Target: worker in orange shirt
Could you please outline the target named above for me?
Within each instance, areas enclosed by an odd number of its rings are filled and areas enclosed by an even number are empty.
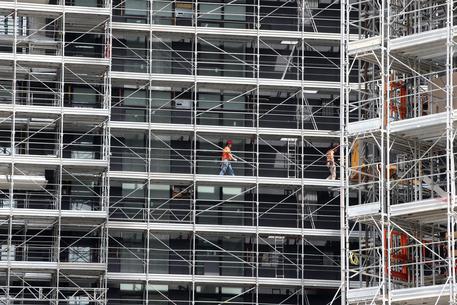
[[[326,164],[330,172],[330,176],[326,179],[335,180],[336,180],[336,167],[335,156],[335,152],[338,147],[339,146],[335,145],[332,144],[326,154],[327,162]]]
[[[228,140],[225,147],[223,148],[222,155],[222,160],[221,169],[219,175],[224,175],[226,174],[234,176],[234,172],[231,165],[230,161],[236,161],[236,158],[234,158],[231,152],[231,148],[233,143],[232,140]]]

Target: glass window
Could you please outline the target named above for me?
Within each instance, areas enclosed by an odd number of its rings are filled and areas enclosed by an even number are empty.
[[[157,274],[169,274],[169,264],[174,262],[170,261],[169,254],[169,250],[166,245],[169,245],[169,236],[164,234],[155,234],[149,238],[149,272]]]
[[[123,51],[127,53],[125,55],[119,54],[118,57],[124,64],[123,70],[133,72],[144,73],[148,71],[149,59],[148,45],[147,36],[128,36],[125,41],[125,45],[115,49],[114,52]]]
[[[167,184],[150,184],[149,189],[150,187],[150,197],[153,199],[169,200],[168,199],[170,195],[170,188],[171,186]]]
[[[224,63],[223,59],[224,57],[218,49],[213,46],[209,45],[200,45],[200,51],[198,55],[199,67],[199,73],[203,75],[216,76],[221,76],[223,72],[224,68]],[[218,46],[216,47],[223,48],[222,46]],[[230,58],[233,59],[233,57]]]
[[[206,198],[205,197],[214,199],[215,191],[216,188],[215,187],[207,186],[198,186],[197,190],[198,190],[199,197],[204,198]],[[212,194],[210,195],[202,195],[204,194]],[[208,196],[210,197],[207,197]]]
[[[239,295],[243,293],[243,289],[242,288],[232,287],[221,287],[221,293],[224,294]]]
[[[169,146],[171,141],[171,137],[162,135],[158,136],[159,135],[151,135],[151,157],[150,172],[156,172],[169,173],[171,166],[171,155],[172,151]]]
[[[140,133],[136,134],[131,134],[129,133],[124,136],[123,144],[119,144],[122,149],[122,166],[123,170],[128,171],[145,171],[147,166],[146,151],[146,135]]]
[[[172,111],[170,110],[172,105],[171,98],[171,92],[167,91],[151,91],[151,123],[170,123],[172,118]]]
[[[7,245],[3,245],[2,244],[1,249],[0,261],[5,261],[9,260],[11,261],[15,261],[15,247],[17,246],[13,245],[9,246]]]
[[[12,82],[8,81],[1,81],[0,79],[0,103],[4,104],[2,103],[10,104],[12,101],[13,92],[12,87]],[[0,23],[1,25],[1,21],[0,19]],[[0,32],[1,34],[1,29]]]
[[[144,184],[140,182],[132,182],[130,183],[119,183],[119,185],[112,189],[113,198],[112,209],[113,213],[113,217],[118,219],[139,220],[144,220],[146,216],[145,208],[146,202],[146,188]],[[114,186],[113,183],[111,184],[112,188]]]
[[[90,261],[90,247],[70,247],[69,250],[69,262],[82,262],[89,263]]]
[[[93,0],[74,0],[74,5],[77,6],[81,6],[96,7],[97,5],[97,1]]]
[[[96,155],[95,156],[96,152],[94,151],[90,151],[90,149],[94,147],[94,140],[90,141],[80,141],[76,146],[72,146],[74,150],[71,150],[71,158],[76,159],[91,159],[89,160],[95,159]]]
[[[147,1],[145,0],[126,0],[125,3],[125,15],[146,16],[147,16],[148,12]]]
[[[246,18],[246,8],[244,4],[240,4],[236,5],[229,5],[225,6],[224,11],[224,18],[225,20],[244,21]]]
[[[169,220],[170,216],[169,210],[170,206],[170,185],[150,184],[150,209],[151,207],[150,215],[157,221],[165,221]]]
[[[221,113],[222,103],[220,100],[220,95],[211,93],[202,93],[198,95],[199,99],[198,98],[199,120],[199,124],[212,125],[219,125],[219,114]]]
[[[244,272],[244,265],[235,257],[227,255],[224,258],[221,264],[221,275],[228,276],[242,276]],[[222,247],[227,251],[234,253],[238,253],[244,250],[244,239],[231,236],[230,238],[224,237],[222,240]],[[228,289],[224,293],[230,293]],[[232,224],[238,225],[238,223],[234,223]]]
[[[155,0],[153,1],[152,2],[152,17],[153,19],[152,23],[155,24],[165,24],[169,25],[172,24],[173,6],[173,0]]]
[[[0,208],[15,208],[17,207],[17,203],[16,200],[11,200],[6,198],[2,198],[1,200],[0,198]]]
[[[72,105],[78,107],[92,107],[96,105],[97,95],[97,94],[94,90],[90,88],[80,87],[73,87],[73,92]]]
[[[148,290],[153,291],[168,292],[168,285],[152,284],[148,284]]]
[[[242,188],[238,187],[224,187],[222,188],[223,194],[223,199],[227,199],[232,197],[235,195],[240,195],[242,192],[243,191]]]
[[[144,272],[144,265],[145,251],[144,246],[143,235],[142,233],[120,232],[120,237],[122,240],[122,244],[126,247],[119,248],[120,253],[119,257],[120,257],[119,265],[120,263],[120,272]]]
[[[242,188],[236,187],[222,187],[222,199],[226,200],[230,199],[231,200],[221,206],[221,209],[223,213],[222,223],[228,225],[244,225],[244,218],[239,216],[244,214],[240,213],[243,212],[243,201],[245,196]],[[235,202],[239,200],[239,203]]]
[[[125,196],[130,196],[139,198],[143,198],[144,196],[144,184],[142,183],[122,183],[122,195]]]
[[[245,77],[245,66],[246,68],[244,52],[245,48],[245,44],[243,43],[225,42],[223,48],[228,54],[224,54],[224,61],[225,63],[223,67],[224,72],[224,76],[237,77]]]
[[[240,96],[233,94],[225,94],[223,98],[226,103],[224,103],[224,111],[223,115],[224,121],[224,126],[244,126],[245,104],[245,100],[244,96]]]
[[[141,90],[125,89],[124,92],[124,100],[123,100],[125,120],[129,121],[138,122],[146,122],[146,112],[148,103],[147,92],[146,90]]]
[[[88,305],[90,304],[89,297],[83,296],[70,296],[68,299],[68,305]]]
[[[200,6],[200,15],[202,19],[221,20],[222,18],[222,10],[223,6],[219,4],[205,4],[201,3]]]
[[[11,17],[4,16],[0,16],[0,33],[2,34],[9,35],[13,35],[14,33],[14,19]],[[27,21],[26,17],[22,17],[18,16],[18,21],[16,22],[17,26],[17,34],[20,35],[25,35],[25,33],[21,33],[24,31],[24,27],[27,28]]]
[[[159,73],[168,74],[172,73],[172,56],[173,44],[170,39],[159,38],[153,37],[152,40],[152,73]],[[178,64],[185,59],[178,57],[176,65],[180,65]]]
[[[197,158],[197,173],[201,174],[205,174],[218,175],[220,171],[221,161],[221,157],[222,149],[215,146],[211,143],[217,143],[218,139],[206,138],[207,141],[203,140],[202,140],[197,143],[198,147]],[[212,141],[208,143],[208,141]]]
[[[198,200],[197,207],[198,210],[204,210],[214,205],[219,200],[220,196],[220,187],[204,186],[198,186],[197,191],[197,196]],[[218,224],[218,209],[213,209],[199,214],[197,219],[198,223],[211,224]]]
[[[142,291],[143,287],[143,285],[138,283],[121,283],[120,286],[120,290],[123,291]]]

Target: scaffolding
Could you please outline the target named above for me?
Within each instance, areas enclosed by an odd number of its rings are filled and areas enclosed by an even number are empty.
[[[327,180],[326,152],[340,142],[340,99],[339,60],[340,46],[338,1],[317,0],[149,1],[127,0],[13,0],[0,3],[0,304],[132,305],[161,304],[290,304],[335,303],[340,286],[340,180]],[[235,176],[220,175],[222,150],[229,139],[233,142],[232,152],[238,161],[232,163]]]
[[[456,232],[455,203],[455,117],[456,99],[453,88],[456,77],[454,58],[455,33],[454,22],[455,1],[401,1],[393,0],[373,1],[369,0],[353,1],[342,1],[341,19],[342,29],[342,106],[345,117],[341,122],[343,148],[341,166],[344,186],[341,204],[344,222],[341,228],[343,239],[342,248],[343,262],[343,297],[346,304],[433,304],[456,303],[456,261],[455,242]],[[348,238],[354,235],[358,236],[357,242]]]

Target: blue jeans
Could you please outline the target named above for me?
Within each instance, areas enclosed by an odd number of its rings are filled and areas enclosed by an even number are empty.
[[[223,175],[227,174],[233,176],[234,176],[234,172],[230,163],[228,160],[223,160],[222,162],[221,169],[219,175]]]

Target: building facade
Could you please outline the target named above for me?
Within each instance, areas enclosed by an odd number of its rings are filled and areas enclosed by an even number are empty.
[[[0,304],[100,304],[123,305],[166,304],[325,304],[339,301],[335,295],[340,287],[340,180],[330,177],[326,153],[340,143],[340,18],[339,4],[329,0],[237,0],[231,1],[111,0],[2,0],[0,8]],[[230,161],[235,175],[220,175],[222,150],[230,139],[235,161]]]

